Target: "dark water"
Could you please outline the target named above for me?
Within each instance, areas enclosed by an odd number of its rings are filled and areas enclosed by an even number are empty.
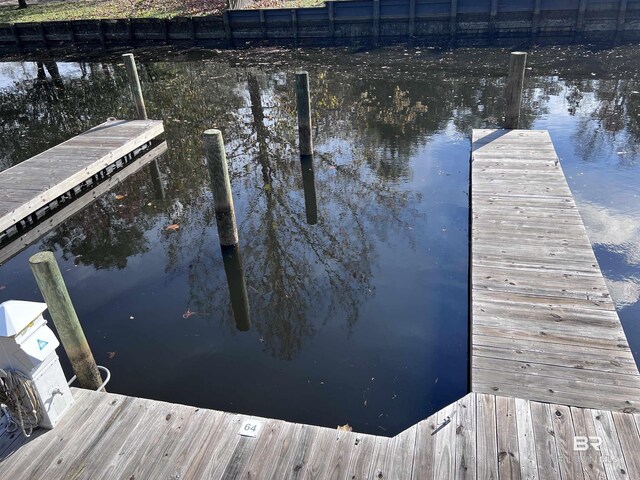
[[[499,126],[508,51],[493,49],[437,50],[396,48],[378,51],[342,50],[138,53],[138,61],[150,118],[164,119],[169,150],[160,162],[166,197],[157,200],[149,173],[143,170],[0,268],[0,299],[40,299],[26,259],[37,250],[54,250],[96,358],[113,372],[110,391],[176,402],[334,427],[348,422],[357,431],[393,435],[466,393],[468,352],[468,170],[470,129]],[[524,128],[549,128],[636,355],[639,359],[640,232],[638,187],[640,140],[637,47],[623,47],[611,50],[552,48],[531,51],[523,113]],[[124,70],[117,56],[82,62],[66,58],[39,80],[35,61],[0,63],[0,169],[13,165],[110,117],[134,118]],[[201,144],[203,130],[217,126],[225,135],[252,326],[245,332],[236,327],[226,275],[239,278],[220,250]],[[309,224],[309,170],[303,171],[297,152],[293,73],[301,68],[310,71],[316,155],[313,160],[318,223]],[[165,228],[178,223],[176,232]]]

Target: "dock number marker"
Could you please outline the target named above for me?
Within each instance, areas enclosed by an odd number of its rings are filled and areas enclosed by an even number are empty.
[[[37,338],[37,342],[40,350],[41,351],[47,346],[49,342],[38,339]]]
[[[257,437],[260,432],[262,428],[263,423],[258,421],[249,420],[245,420],[242,424],[238,433],[240,435],[250,437]]]

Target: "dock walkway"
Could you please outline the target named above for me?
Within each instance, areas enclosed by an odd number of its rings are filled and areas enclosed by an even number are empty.
[[[471,388],[473,392],[392,438],[380,437],[122,396],[74,389],[77,404],[53,431],[39,431],[30,439],[0,431],[0,478],[23,479],[275,479],[402,480],[483,479],[640,479],[640,376],[547,131],[473,130],[471,178]],[[245,421],[263,423],[255,437],[240,435]]]
[[[472,220],[471,289],[472,366],[471,371],[472,391],[577,406],[627,412],[640,412],[640,375],[580,216],[547,131],[505,130],[474,130],[472,140],[471,195]]]
[[[88,131],[22,162],[15,166],[0,172],[0,243],[4,243],[54,208],[75,196],[84,185],[98,179],[105,174],[105,170],[124,160],[128,160],[150,145],[151,141],[163,133],[163,122],[158,120],[138,120],[134,121],[110,120],[93,128]]]
[[[76,405],[54,430],[40,431],[29,441],[17,433],[0,435],[0,479],[112,479],[135,480],[201,479],[214,480],[248,479],[267,480],[303,479],[370,480],[517,479],[640,478],[640,415],[579,408],[499,396],[471,393],[393,438],[388,438],[210,410],[112,394],[73,389]],[[575,435],[598,438],[601,450],[573,451]],[[255,438],[240,435],[241,427],[246,420],[263,423],[261,430]]]

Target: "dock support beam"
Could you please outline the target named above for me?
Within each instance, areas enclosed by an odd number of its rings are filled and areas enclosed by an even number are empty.
[[[310,106],[309,81],[307,72],[298,72],[296,75],[296,90],[298,121],[298,126],[300,150],[300,155],[307,156],[313,154],[313,143],[311,135],[311,115]]]
[[[504,127],[507,129],[517,129],[519,125],[520,110],[522,97],[527,54],[524,52],[512,52],[510,56],[510,61],[506,89],[506,101],[505,122]]]
[[[225,149],[221,131],[216,129],[212,129],[204,131],[204,145],[210,177],[215,211],[220,243],[223,246],[230,246],[238,244],[238,235],[233,201],[227,164]]]
[[[58,265],[52,252],[46,251],[35,254],[29,259],[29,263],[39,288],[42,294],[61,341],[80,384],[83,388],[96,390],[103,384],[102,379],[70,298]]]

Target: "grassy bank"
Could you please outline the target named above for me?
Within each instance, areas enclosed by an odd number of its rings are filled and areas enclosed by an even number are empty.
[[[29,7],[22,9],[17,8],[18,0],[0,0],[0,23],[33,22],[90,19],[133,18],[153,17],[158,18],[169,18],[179,16],[219,15],[225,7],[225,0],[51,0],[39,0],[31,3],[27,0]],[[258,0],[250,8],[285,8],[321,6],[325,0]]]
[[[23,9],[17,9],[17,0],[12,3],[3,2],[0,6],[0,23],[33,22],[67,20],[145,17],[167,18],[179,16],[210,15],[220,14],[225,5],[225,0],[80,0],[51,0],[34,3]]]
[[[259,0],[254,2],[254,4],[246,8],[284,8],[307,7],[315,7],[324,5],[324,0]]]

